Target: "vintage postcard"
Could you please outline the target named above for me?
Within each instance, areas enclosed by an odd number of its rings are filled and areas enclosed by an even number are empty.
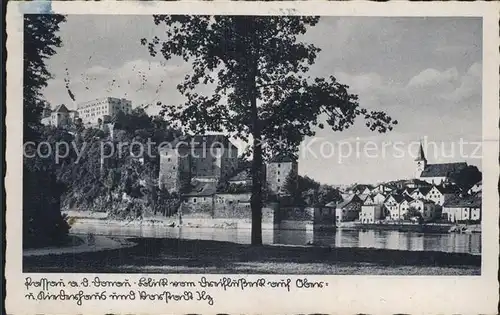
[[[6,251],[7,314],[275,314],[279,313],[378,314],[496,314],[498,304],[499,136],[499,5],[495,3],[325,2],[133,2],[18,2],[9,2],[7,16],[7,247]]]

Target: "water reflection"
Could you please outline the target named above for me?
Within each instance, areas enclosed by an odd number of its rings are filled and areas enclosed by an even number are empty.
[[[436,251],[481,254],[481,234],[426,234],[411,232],[368,230],[353,230],[340,229],[330,232],[321,232],[309,230],[263,230],[263,243],[268,244],[307,245],[325,245],[337,247],[359,247],[418,251]],[[105,224],[88,226],[73,226],[72,233],[93,233],[102,235],[165,238],[197,239],[232,242],[246,244],[250,242],[251,231],[247,229],[184,228],[177,228],[140,226],[118,227]]]

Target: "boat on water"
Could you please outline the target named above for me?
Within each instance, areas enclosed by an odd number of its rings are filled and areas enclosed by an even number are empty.
[[[478,232],[473,229],[468,227],[469,226],[463,225],[453,225],[448,231],[448,233],[468,233],[468,234],[476,232]]]

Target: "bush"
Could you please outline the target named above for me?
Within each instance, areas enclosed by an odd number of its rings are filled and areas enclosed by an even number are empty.
[[[55,180],[55,176],[47,171],[34,171],[25,168],[23,175],[23,248],[40,247],[60,244],[66,241],[70,227],[65,218],[60,211],[60,200],[63,187]]]

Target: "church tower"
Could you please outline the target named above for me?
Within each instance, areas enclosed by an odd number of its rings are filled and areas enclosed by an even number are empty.
[[[425,157],[424,151],[421,142],[420,145],[418,153],[418,154],[415,160],[416,164],[415,178],[420,178],[421,175],[423,171],[427,165],[427,161]]]

